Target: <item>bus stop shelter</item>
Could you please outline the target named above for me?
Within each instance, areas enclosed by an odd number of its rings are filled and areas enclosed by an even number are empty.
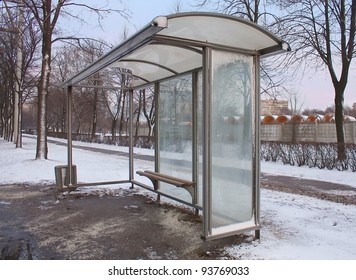
[[[125,75],[130,75],[130,84],[117,86],[129,93],[129,171],[127,177],[114,182],[99,182],[103,184],[111,184],[124,183],[142,187],[195,208],[202,217],[203,223],[201,236],[204,241],[228,236],[253,230],[259,239],[260,221],[260,198],[259,137],[260,61],[261,57],[289,50],[289,45],[265,29],[248,21],[226,15],[213,13],[182,13],[156,17],[151,23],[62,84],[68,90],[68,163],[64,169],[63,190],[74,189],[78,187],[72,154],[72,112],[71,107],[73,87],[86,87],[93,76],[108,67],[117,67],[125,70]],[[154,130],[155,162],[155,170],[135,170],[135,161],[133,153],[133,95],[140,89],[150,87],[154,88],[155,111],[156,117]],[[146,178],[149,183],[143,183],[139,178]]]

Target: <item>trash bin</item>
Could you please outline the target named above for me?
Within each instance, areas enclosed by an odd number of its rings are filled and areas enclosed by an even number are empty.
[[[56,185],[59,190],[64,190],[68,189],[69,185],[68,166],[66,165],[62,165],[58,166],[55,166],[55,173]],[[71,185],[74,186],[77,184],[77,170],[75,165],[72,165],[72,176]]]

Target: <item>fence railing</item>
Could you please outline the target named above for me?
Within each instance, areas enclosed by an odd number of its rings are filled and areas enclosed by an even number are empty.
[[[261,124],[261,140],[264,141],[293,142],[291,143],[300,142],[337,143],[336,128],[335,123],[275,123],[273,124]],[[351,122],[347,123],[344,123],[345,142],[355,144],[356,142],[356,122]]]

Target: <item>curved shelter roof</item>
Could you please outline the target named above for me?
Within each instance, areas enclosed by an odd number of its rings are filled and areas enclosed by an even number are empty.
[[[231,50],[235,50],[243,53],[265,55],[284,50],[289,50],[289,45],[265,29],[251,22],[235,17],[213,13],[195,13],[183,13],[157,17],[149,24],[140,31],[113,49],[83,70],[63,83],[63,86],[74,86],[95,73],[107,67],[119,67],[129,69],[133,76],[131,87],[138,87],[182,73],[188,72],[202,67],[202,55],[204,47],[208,46]]]

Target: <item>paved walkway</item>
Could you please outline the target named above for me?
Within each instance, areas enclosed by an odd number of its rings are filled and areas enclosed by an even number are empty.
[[[315,197],[331,201],[338,202],[346,204],[356,204],[356,188],[347,185],[328,182],[326,181],[313,180],[295,177],[276,175],[265,174],[261,173],[261,186],[265,188],[286,192],[293,193]]]
[[[261,176],[261,183],[262,187],[268,188],[276,190],[306,195],[348,204],[356,204],[356,188],[347,185],[328,182],[326,181],[314,180],[296,177],[285,176],[262,173]],[[74,144],[73,148],[102,153],[121,156],[128,156],[128,153],[117,151],[108,150],[103,148],[90,147]],[[149,155],[144,155],[134,154],[135,159],[150,161],[154,161],[154,157]],[[58,145],[67,146],[67,144],[56,140],[50,139],[49,142]]]
[[[143,259],[203,259],[216,257],[202,254],[200,237],[201,229],[200,217],[196,216],[194,212],[182,209],[165,204],[157,204],[155,200],[127,189],[116,189],[109,193],[105,192],[89,195],[85,193],[75,192],[68,194],[60,194],[54,186],[47,187],[33,186],[29,187],[18,185],[2,185],[0,189],[0,259],[114,259],[130,260]]]

